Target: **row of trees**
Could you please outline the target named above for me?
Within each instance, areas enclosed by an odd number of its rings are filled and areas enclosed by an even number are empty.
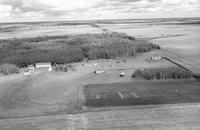
[[[10,56],[5,58],[0,62],[4,63],[15,64],[20,67],[25,67],[29,65],[29,64],[33,64],[41,62],[50,62],[53,64],[63,64],[73,62],[78,62],[83,60],[84,56],[82,51],[78,48],[70,48],[72,49],[64,50],[33,50],[28,52],[22,53],[18,53],[15,55]]]
[[[4,75],[15,74],[19,73],[19,69],[16,65],[10,64],[1,64],[0,67],[0,74]]]
[[[179,67],[169,67],[167,68],[156,68],[140,69],[136,70],[132,75],[132,78],[136,78],[148,80],[159,79],[157,80],[162,79],[187,79],[192,77],[192,73],[191,72],[186,70]]]

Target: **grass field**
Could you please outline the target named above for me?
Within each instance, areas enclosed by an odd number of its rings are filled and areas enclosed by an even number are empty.
[[[160,104],[182,103],[200,102],[200,96],[199,98],[200,90],[200,83],[197,82],[192,80],[182,80],[174,81],[171,80],[167,81],[141,81],[125,83],[121,83],[99,84],[94,84],[86,85],[85,88],[86,101],[85,105],[88,106],[100,107],[109,106],[118,106],[139,105]]]

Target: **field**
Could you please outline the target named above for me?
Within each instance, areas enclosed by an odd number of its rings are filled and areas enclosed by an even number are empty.
[[[200,104],[175,104],[173,105],[158,105],[146,107],[142,107],[134,108],[119,110],[103,111],[89,112],[77,114],[71,114],[51,116],[29,117],[28,118],[12,119],[0,120],[0,128],[3,130],[52,130],[50,129],[59,130],[123,130],[131,130],[135,129],[146,130],[146,129],[151,130],[171,130],[175,129],[182,130],[198,130],[200,127],[199,122],[200,118],[199,116]]]
[[[199,18],[194,19],[190,18],[188,19],[161,19],[147,20],[149,19],[143,20],[128,20],[104,22],[97,24],[101,27],[113,31],[126,33],[131,36],[135,36],[137,38],[146,38],[151,39],[151,42],[155,43],[158,45],[160,45],[163,50],[167,51],[172,54],[180,56],[182,58],[186,59],[191,62],[195,63],[199,65],[200,64],[200,60],[195,60],[200,58],[200,48],[199,43],[200,37],[200,33]]]
[[[200,65],[200,60],[195,60],[200,58],[200,48],[199,44],[200,38],[200,29],[198,28],[196,28],[196,30],[191,31],[191,34],[189,34],[186,36],[166,38],[161,39],[157,39],[153,40],[153,42],[159,45],[165,49],[165,50],[174,55],[176,55],[185,59],[192,63],[194,63],[198,65]],[[188,32],[190,32],[189,29]],[[194,26],[193,28],[195,28]],[[189,43],[191,44],[188,44]]]
[[[144,81],[140,79],[135,79],[131,77],[135,70],[147,68],[157,68],[176,67],[178,66],[164,59],[157,61],[151,61],[150,57],[169,56],[190,69],[200,71],[199,66],[199,29],[198,18],[194,23],[187,19],[157,19],[147,20],[119,20],[64,22],[30,23],[11,23],[0,24],[0,37],[1,41],[0,48],[0,59],[1,63],[14,63],[21,67],[25,67],[36,62],[49,62],[62,64],[71,62],[77,71],[59,72],[36,69],[31,75],[25,76],[22,71],[27,68],[20,68],[20,73],[6,76],[0,76],[0,129],[11,130],[52,130],[50,129],[59,130],[67,129],[82,130],[118,130],[125,129],[129,130],[136,129],[165,130],[178,129],[184,130],[189,129],[199,129],[200,93],[200,83],[194,79],[180,80],[162,80]],[[127,53],[126,49],[130,49],[129,44],[136,45],[137,54],[133,53]],[[161,46],[162,50],[154,50],[151,45],[146,46],[146,43],[155,43]],[[122,51],[120,45],[116,53],[113,57],[111,50],[116,50],[115,46],[120,44],[125,47]],[[106,72],[98,75],[93,72],[99,70],[103,70]],[[102,45],[109,45],[112,44],[111,48],[107,49],[108,46],[102,49]],[[71,56],[77,56],[77,60],[70,60]],[[87,52],[85,45],[89,45],[90,53]],[[86,57],[90,59],[89,62],[81,61]],[[125,73],[125,77],[120,77],[120,73]],[[112,38],[112,33],[119,35]],[[127,36],[120,32],[128,33]],[[144,45],[141,47],[138,43]]]
[[[86,106],[98,107],[113,106],[120,106],[141,105],[164,104],[181,103],[185,103],[200,102],[200,99],[198,95],[200,94],[200,90],[199,86],[200,84],[194,81],[183,80],[175,81],[171,80],[169,81],[144,81],[125,83],[121,83],[99,84],[93,84],[87,85],[85,86],[86,102]]]
[[[15,23],[11,24],[0,24],[0,39],[19,38],[37,37],[40,36],[57,36],[68,35],[87,34],[89,33],[90,34],[102,33],[102,31],[96,28],[91,27],[89,24],[85,23],[79,23],[75,24],[69,23],[60,23],[55,22],[55,23],[48,22],[46,23],[23,23],[19,24]]]

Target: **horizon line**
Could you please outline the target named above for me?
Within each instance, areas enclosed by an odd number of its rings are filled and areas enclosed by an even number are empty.
[[[189,19],[196,18],[200,18],[200,16],[195,16],[191,17],[162,17],[158,18],[154,17],[150,18],[128,18],[130,19],[122,18],[117,18],[111,19],[113,18],[109,19],[105,18],[107,19],[91,19],[85,20],[87,19],[79,20],[61,20],[55,21],[51,20],[37,21],[15,21],[9,22],[11,21],[7,22],[1,22],[0,20],[0,24],[5,24],[20,23],[43,23],[58,22],[79,22],[94,21],[110,21],[114,20],[112,21],[117,20],[142,20],[157,19]]]

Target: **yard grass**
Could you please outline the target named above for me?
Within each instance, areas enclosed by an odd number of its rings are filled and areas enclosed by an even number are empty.
[[[119,106],[140,105],[161,104],[187,103],[200,102],[200,96],[199,98],[200,92],[200,83],[192,80],[179,80],[177,81],[169,80],[167,81],[140,81],[125,83],[120,83],[98,84],[91,84],[84,86],[84,90],[86,98],[85,105],[88,106],[96,107],[115,106]]]

